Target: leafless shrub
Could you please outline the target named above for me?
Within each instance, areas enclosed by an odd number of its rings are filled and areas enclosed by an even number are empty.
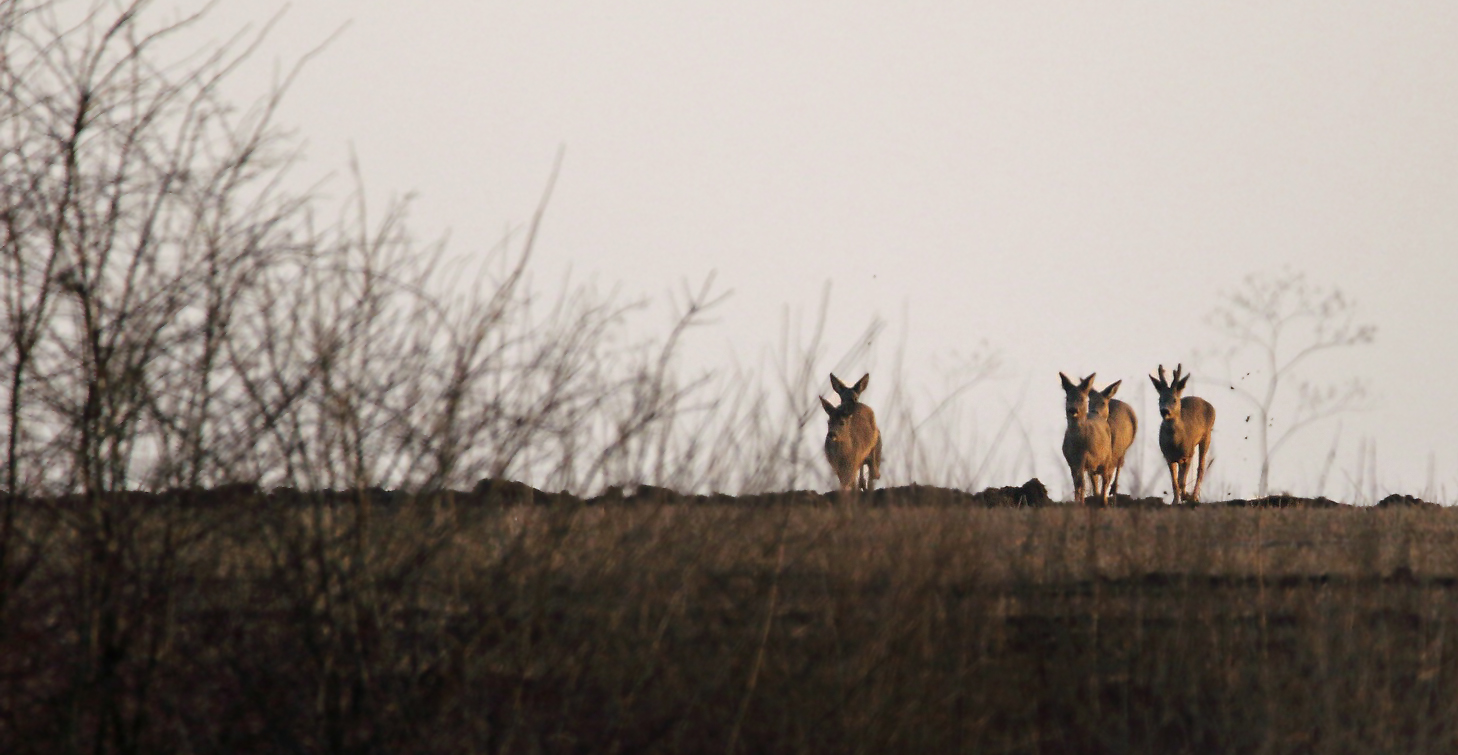
[[[293,145],[271,122],[287,84],[242,114],[219,97],[219,84],[249,57],[254,39],[173,64],[157,48],[195,23],[196,17],[152,27],[145,2],[81,9],[64,2],[8,6],[3,65],[5,100],[3,227],[6,444],[7,491],[84,491],[211,486],[239,479],[314,489],[383,486],[428,490],[470,486],[476,477],[513,475],[571,489],[674,477],[677,409],[702,382],[678,382],[674,357],[683,335],[720,301],[711,280],[686,295],[665,339],[626,338],[626,316],[638,306],[576,285],[545,302],[530,288],[526,271],[551,186],[531,222],[474,265],[447,263],[442,245],[422,245],[409,234],[406,203],[397,201],[373,218],[360,189],[333,221],[320,224],[319,202],[281,190]]]
[[[1225,295],[1224,300],[1209,316],[1209,322],[1233,342],[1224,357],[1232,372],[1227,387],[1252,407],[1261,465],[1257,496],[1267,495],[1272,459],[1292,438],[1315,423],[1365,406],[1368,390],[1366,382],[1356,376],[1348,380],[1314,380],[1303,376],[1302,369],[1310,358],[1318,354],[1372,343],[1376,335],[1376,326],[1359,321],[1356,304],[1340,290],[1311,284],[1303,273],[1288,270],[1275,275],[1252,274],[1245,279],[1242,287]],[[1295,395],[1288,398],[1293,380],[1295,384]],[[1234,373],[1243,371],[1245,377],[1235,378]],[[1277,417],[1278,404],[1285,407]]]

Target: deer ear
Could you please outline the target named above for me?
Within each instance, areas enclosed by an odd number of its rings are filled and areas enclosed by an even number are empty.
[[[1066,391],[1072,390],[1076,390],[1075,384],[1062,372],[1059,373],[1062,386]]]
[[[860,393],[865,391],[868,385],[869,377],[869,373],[867,373],[855,384],[854,388],[857,393]]]
[[[846,387],[843,382],[832,373],[830,373],[830,382],[837,393],[843,392]]]
[[[1086,391],[1090,389],[1097,373],[1092,373],[1081,381],[1078,387],[1081,391]]]
[[[1167,383],[1153,375],[1148,375],[1149,378],[1156,389],[1162,392],[1168,389]]]
[[[1173,386],[1175,390],[1183,390],[1188,382],[1191,375],[1187,372],[1175,382]]]
[[[1102,395],[1107,398],[1113,397],[1117,391],[1122,382],[1122,379],[1111,384],[1101,391]]]
[[[834,415],[835,407],[830,404],[827,399],[821,396],[820,401],[825,411],[829,415]]]

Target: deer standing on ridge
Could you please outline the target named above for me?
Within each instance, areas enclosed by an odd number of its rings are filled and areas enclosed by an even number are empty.
[[[1111,474],[1114,468],[1110,427],[1106,418],[1092,417],[1088,411],[1090,392],[1095,373],[1076,384],[1060,371],[1060,377],[1065,396],[1065,411],[1067,422],[1062,449],[1073,479],[1075,503],[1083,504],[1085,500],[1085,474],[1089,478],[1104,505],[1108,504],[1108,492]]]
[[[1151,374],[1150,378],[1158,393],[1158,403],[1162,421],[1159,436],[1159,442],[1162,453],[1169,466],[1173,491],[1172,504],[1178,504],[1182,499],[1198,503],[1202,481],[1208,465],[1215,411],[1213,405],[1198,397],[1180,397],[1191,375],[1182,373],[1182,365],[1177,365],[1172,380],[1166,380],[1165,368],[1159,364],[1157,378]],[[1196,479],[1193,492],[1186,497],[1184,493],[1189,466],[1197,450],[1199,454]]]
[[[833,406],[822,396],[820,400],[828,416],[828,430],[825,443],[825,454],[839,481],[841,491],[870,490],[879,477],[882,454],[882,441],[872,409],[858,400],[868,384],[869,374],[865,375],[849,388],[832,373],[830,379],[833,388],[840,398],[840,406]]]
[[[1137,416],[1130,405],[1122,401],[1112,398],[1121,384],[1122,380],[1113,383],[1101,390],[1091,389],[1088,395],[1088,416],[1100,418],[1108,423],[1111,439],[1111,449],[1113,468],[1113,478],[1110,486],[1109,497],[1116,499],[1119,481],[1126,454],[1137,436]]]

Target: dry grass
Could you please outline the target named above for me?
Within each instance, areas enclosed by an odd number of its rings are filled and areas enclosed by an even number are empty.
[[[0,748],[7,752],[282,751],[317,752],[1451,752],[1458,747],[1458,600],[1458,514],[1438,508],[1095,510],[1068,507],[981,509],[941,506],[574,505],[493,507],[404,502],[368,507],[306,498],[196,505],[139,500],[30,509],[29,531],[53,537],[40,569],[9,599],[0,657]]]

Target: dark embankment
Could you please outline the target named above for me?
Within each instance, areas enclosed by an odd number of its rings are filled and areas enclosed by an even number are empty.
[[[1379,509],[1276,497],[1176,509],[1144,499],[1100,510],[1052,503],[1038,482],[975,493],[916,486],[839,499],[808,492],[729,498],[638,487],[585,500],[502,481],[427,500],[381,491],[317,494],[249,489],[24,502],[16,525],[33,548],[8,554],[0,619],[0,752],[1099,752],[1453,752],[1458,734],[1458,513],[1396,496]]]

